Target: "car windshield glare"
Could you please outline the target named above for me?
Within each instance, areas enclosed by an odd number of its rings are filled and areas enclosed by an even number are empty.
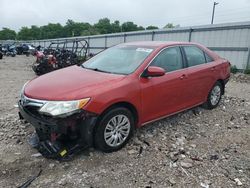
[[[131,73],[135,71],[149,55],[153,50],[152,48],[146,48],[134,46],[116,46],[118,47],[113,47],[108,49],[93,57],[84,63],[83,62],[83,67],[89,69],[91,69],[97,71],[112,73],[117,74],[124,74],[126,75]]]

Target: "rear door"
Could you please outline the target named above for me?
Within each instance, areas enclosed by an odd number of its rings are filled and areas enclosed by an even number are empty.
[[[184,108],[185,108],[186,104],[185,103],[187,98],[185,91],[187,87],[187,77],[186,70],[184,69],[182,53],[180,47],[176,47],[170,47],[163,50],[158,54],[149,66],[157,66],[162,68],[166,70],[166,74],[160,77],[140,78],[142,95],[143,116],[141,116],[145,118],[141,121],[145,122],[159,118],[165,115],[171,114]]]
[[[188,74],[189,78],[188,81],[189,89],[187,90],[187,94],[190,98],[189,101],[189,105],[192,106],[205,101],[208,95],[208,93],[210,89],[213,85],[215,83],[217,71],[216,66],[217,63],[208,55],[202,50],[198,47],[194,45],[190,45],[192,46],[182,46],[183,52],[185,55],[188,68]]]

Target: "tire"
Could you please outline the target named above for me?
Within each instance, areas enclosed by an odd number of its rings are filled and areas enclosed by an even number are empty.
[[[95,130],[94,139],[94,144],[96,148],[104,152],[113,152],[118,150],[122,148],[126,144],[133,134],[135,126],[135,123],[134,118],[132,114],[127,108],[122,107],[118,107],[112,109],[108,111],[103,115],[101,117],[97,124],[97,126]]]
[[[217,107],[221,99],[222,94],[223,90],[223,87],[221,83],[217,81],[212,88],[209,93],[208,96],[206,103],[204,105],[205,108],[208,109],[213,109]]]

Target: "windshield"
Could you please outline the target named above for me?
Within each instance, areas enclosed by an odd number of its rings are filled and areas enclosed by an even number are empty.
[[[85,68],[90,69],[97,71],[112,73],[119,74],[129,74],[135,71],[142,63],[146,58],[153,50],[152,48],[146,48],[131,46],[126,46],[118,47],[120,46],[116,47],[113,47],[106,50],[95,56],[84,63],[81,65]]]

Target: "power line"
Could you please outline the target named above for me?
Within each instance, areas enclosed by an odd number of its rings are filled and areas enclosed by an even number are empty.
[[[228,13],[231,13],[242,12],[242,10],[246,10],[246,12],[250,12],[249,9],[250,11],[250,6],[248,6],[244,7],[235,9],[226,9],[222,11],[218,8],[218,12],[217,10],[216,15],[220,15],[223,14],[228,15]],[[206,11],[201,14],[191,14],[191,15],[189,14],[188,16],[174,17],[175,20],[180,20],[188,18],[192,19],[203,16],[209,16],[211,15],[211,11]]]

